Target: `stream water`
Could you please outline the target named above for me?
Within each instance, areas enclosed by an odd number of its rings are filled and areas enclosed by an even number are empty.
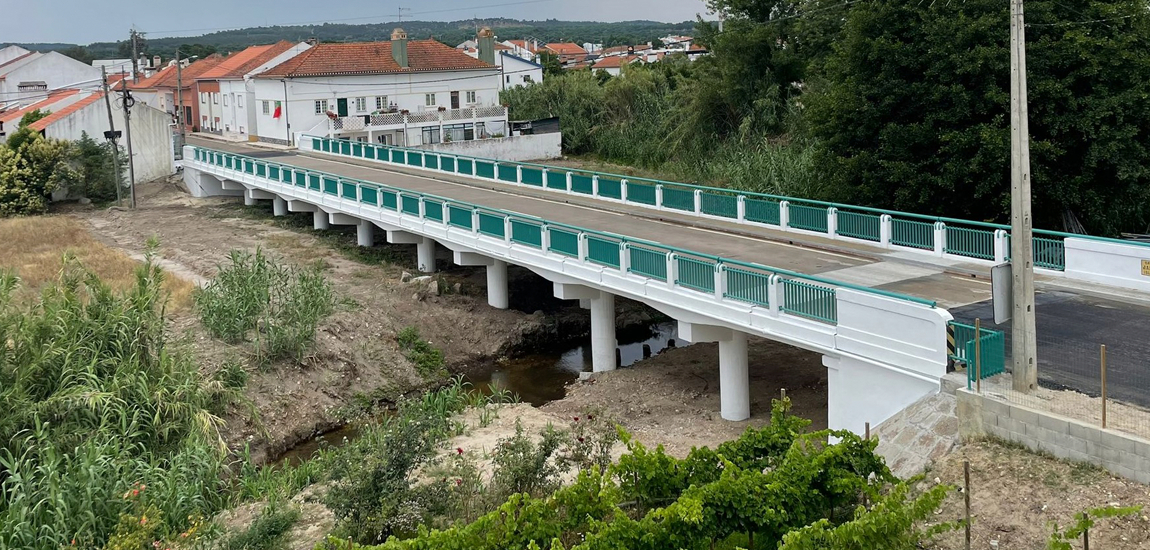
[[[591,358],[589,341],[574,347],[566,347],[554,353],[538,353],[518,357],[497,363],[492,363],[489,368],[476,371],[465,378],[474,388],[484,393],[500,390],[507,390],[518,396],[521,401],[538,407],[564,397],[567,385],[578,379],[580,372],[591,372]],[[618,354],[620,367],[627,367],[651,355],[656,355],[671,347],[691,345],[677,338],[677,322],[667,321],[632,330],[622,331],[618,334]],[[359,424],[352,423],[299,444],[287,451],[277,460],[276,464],[296,464],[311,457],[317,449],[326,446],[338,446],[357,437],[361,429]]]

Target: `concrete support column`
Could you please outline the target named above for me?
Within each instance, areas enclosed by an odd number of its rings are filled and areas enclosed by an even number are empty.
[[[286,200],[278,196],[273,199],[273,212],[274,216],[286,216],[288,212],[288,206]]]
[[[249,192],[244,192],[244,206],[255,206],[257,202],[255,197]]]
[[[612,371],[616,369],[616,345],[617,347],[615,320],[615,295],[605,292],[600,292],[598,296],[590,298],[592,354],[592,364],[594,372]]]
[[[435,259],[436,240],[428,238],[424,238],[417,243],[417,267],[420,272],[427,273],[432,273],[436,272]]]
[[[317,209],[313,214],[313,228],[316,230],[325,230],[330,228],[328,215],[326,212]]]
[[[509,302],[507,263],[500,260],[493,260],[491,264],[486,266],[488,301],[490,306],[499,309],[507,309]]]
[[[745,333],[738,331],[731,331],[730,338],[719,342],[720,391],[721,395],[721,417],[726,420],[733,421],[741,421],[750,418],[750,399],[747,338]]]
[[[357,245],[363,247],[371,247],[374,243],[374,224],[366,220],[361,220],[357,225]]]

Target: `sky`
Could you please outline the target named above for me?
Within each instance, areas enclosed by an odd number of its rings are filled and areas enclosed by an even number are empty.
[[[439,20],[504,17],[520,19],[542,19],[612,21],[643,19],[670,22],[693,20],[697,14],[707,12],[702,0],[559,0],[197,0],[0,0],[0,42],[42,43],[57,42],[85,44],[93,42],[125,40],[132,25],[151,37],[194,36],[228,28],[291,24],[318,24],[325,22],[356,24],[396,21],[399,7],[409,8],[404,12],[404,19]]]

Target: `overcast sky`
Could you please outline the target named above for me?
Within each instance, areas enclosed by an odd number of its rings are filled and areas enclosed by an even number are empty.
[[[331,22],[359,24],[395,21],[398,6],[406,7],[405,18],[428,20],[455,20],[500,17],[535,19],[614,21],[642,19],[672,22],[691,20],[706,10],[703,0],[420,0],[5,0],[0,0],[0,42],[61,42],[82,44],[126,39],[132,25],[154,37],[199,35],[226,28]]]

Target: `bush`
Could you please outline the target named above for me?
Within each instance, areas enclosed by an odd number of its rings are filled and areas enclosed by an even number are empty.
[[[437,373],[445,367],[445,361],[442,351],[421,338],[417,327],[409,326],[400,331],[397,336],[397,341],[401,350],[405,352],[406,357],[411,361],[421,375],[430,376]]]
[[[65,141],[45,138],[31,128],[22,128],[9,135],[6,143],[0,146],[0,216],[29,215],[43,212],[47,209],[48,199],[53,191],[78,181],[79,175],[74,162],[74,149],[71,143]]]
[[[300,518],[300,510],[294,507],[286,506],[269,505],[263,511],[245,530],[230,537],[221,545],[222,550],[273,550],[285,547],[286,543],[285,537],[291,528]]]
[[[127,165],[126,151],[118,151],[118,157],[114,156],[111,142],[98,143],[84,131],[80,140],[75,142],[75,154],[79,172],[76,185],[69,189],[71,195],[87,197],[95,202],[110,202],[120,197],[127,188],[125,178],[121,179],[119,175],[125,172]],[[120,194],[117,193],[117,185],[121,185]]]

